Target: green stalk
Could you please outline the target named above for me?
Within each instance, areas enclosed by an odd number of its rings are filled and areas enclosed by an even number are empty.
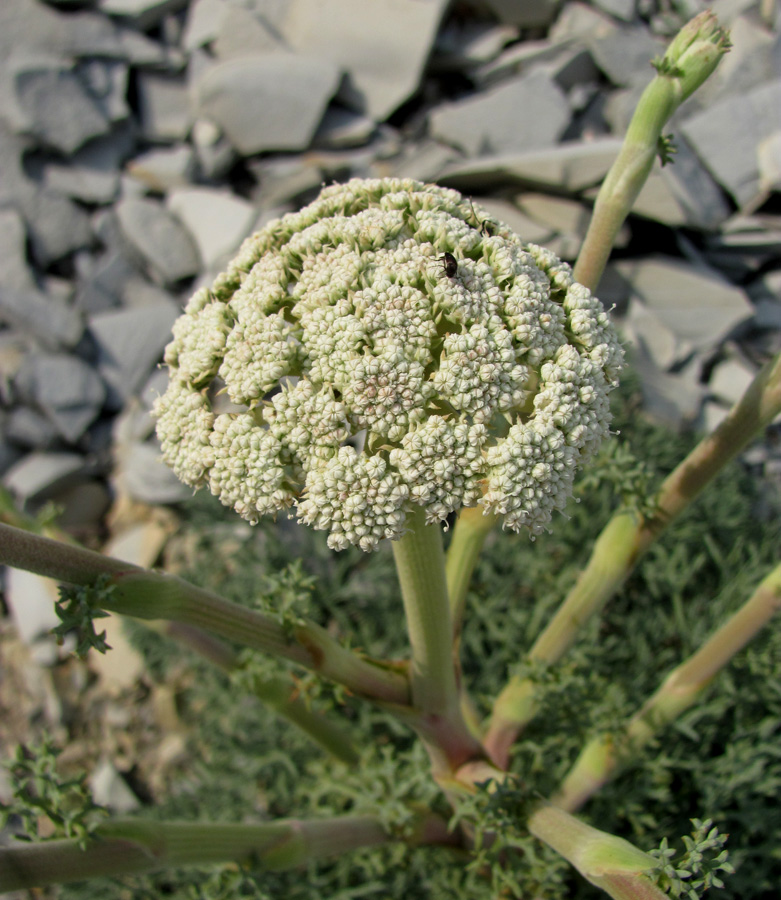
[[[446,557],[446,576],[454,634],[456,641],[462,628],[466,597],[473,572],[486,539],[498,520],[496,514],[484,515],[481,506],[461,509],[454,529],[453,535]]]
[[[445,567],[441,527],[425,524],[425,512],[419,507],[407,517],[408,529],[401,539],[392,543],[411,647],[410,680],[414,718],[410,720],[427,745],[436,773],[451,771],[475,755],[482,755],[482,749],[465,724],[461,712],[456,666],[453,657],[453,633]]]
[[[587,744],[551,801],[569,811],[577,810],[614,775],[618,768],[636,758],[645,745],[665,727],[696,702],[716,675],[781,609],[781,564],[764,578],[751,598],[712,635],[701,648],[669,674],[659,688],[631,718],[622,732],[616,735],[599,736]]]
[[[640,98],[618,156],[603,182],[596,201],[591,222],[573,272],[574,279],[592,290],[596,290],[618,232],[648,177],[662,140],[662,129],[679,106],[714,70],[729,47],[728,38],[711,12],[705,11],[690,21],[672,41],[661,61],[655,64],[657,74]]]
[[[658,866],[657,860],[622,838],[598,830],[551,804],[543,804],[532,814],[527,823],[531,833],[556,851],[575,867],[584,878],[616,900],[666,900],[667,895],[645,874]]]
[[[116,559],[0,524],[0,563],[76,585],[91,586],[101,573],[110,576],[114,588],[102,605],[107,610],[143,619],[168,619],[205,630],[232,641],[291,661],[345,686],[355,694],[388,703],[404,705],[409,702],[409,687],[405,675],[358,656],[338,643],[320,626],[305,620],[288,628],[271,617],[235,604],[174,576],[149,571]]]
[[[687,508],[724,467],[748,445],[755,435],[770,423],[781,410],[781,353],[763,367],[738,403],[715,431],[701,441],[661,485],[656,515],[646,520],[629,511],[618,510],[597,540],[589,562],[562,605],[528,652],[531,659],[553,664],[561,659],[591,616],[600,612],[608,600],[621,586],[643,554],[677,516]],[[512,678],[497,697],[485,739],[486,748],[496,763],[506,768],[511,746],[537,711],[537,686],[528,679]]]
[[[231,862],[255,862],[270,870],[290,869],[310,861],[360,848],[380,845],[394,840],[375,816],[344,816],[321,820],[288,820],[259,824],[157,822],[138,820],[118,820],[98,826],[84,850],[73,839],[45,841],[35,843],[19,842],[0,847],[0,893],[89,878],[143,873],[177,866],[200,866]]]

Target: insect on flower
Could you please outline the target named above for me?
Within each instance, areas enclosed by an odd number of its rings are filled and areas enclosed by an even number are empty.
[[[449,252],[445,252],[444,255],[437,259],[435,264],[441,264],[443,274],[452,279],[457,275],[458,265],[456,258]]]
[[[473,216],[477,227],[481,234],[485,236],[494,236],[495,232],[495,226],[486,220],[481,220],[478,216],[470,197],[469,201]]]

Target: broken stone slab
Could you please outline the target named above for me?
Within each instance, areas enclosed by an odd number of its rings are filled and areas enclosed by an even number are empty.
[[[470,77],[479,87],[486,87],[497,82],[503,81],[515,75],[526,73],[536,66],[552,64],[564,55],[571,54],[576,46],[573,38],[567,38],[557,43],[552,43],[548,40],[526,40],[512,45],[505,50],[495,59],[481,66],[470,73]]]
[[[116,205],[115,211],[122,232],[128,243],[143,262],[154,279],[163,285],[170,285],[197,274],[201,266],[197,249],[191,237],[182,224],[159,203],[153,200],[144,198],[124,198]]]
[[[312,147],[338,149],[366,145],[378,128],[376,124],[372,119],[332,103],[328,108],[312,140]]]
[[[107,15],[117,17],[131,24],[140,31],[147,31],[159,24],[165,17],[179,12],[187,6],[188,0],[99,0],[99,9]]]
[[[117,454],[115,477],[122,490],[133,500],[153,505],[177,503],[182,502],[192,496],[192,489],[183,485],[168,466],[162,461],[160,446],[155,441],[141,443],[135,442],[124,446]]]
[[[590,6],[577,0],[570,0],[562,5],[560,14],[550,28],[547,37],[550,42],[555,44],[571,39],[580,43],[608,36],[616,31],[619,27],[612,17],[594,6]]]
[[[47,354],[33,353],[25,359],[15,378],[15,386],[21,401],[40,409],[55,428],[60,437],[70,444],[75,444],[84,434],[89,426],[99,416],[106,394],[105,386],[94,369],[78,357],[64,354]]]
[[[377,121],[383,121],[417,90],[431,49],[449,4],[446,0],[374,0],[370,4],[362,0],[343,0],[336,6],[315,0],[288,0],[285,19],[280,24],[280,31],[291,48],[308,59],[326,62],[344,71],[347,76],[340,89],[339,98],[347,105]]]
[[[192,124],[189,92],[187,82],[181,76],[151,71],[143,71],[138,73],[137,79],[138,103],[141,126],[145,137],[151,142],[167,142],[184,140]]]
[[[267,150],[302,150],[309,146],[328,103],[339,83],[340,75],[337,66],[327,61],[286,54],[268,54],[262,56],[229,60],[212,65],[196,80],[195,92],[198,115],[209,118],[221,128],[238,151],[243,154],[252,154]]]
[[[637,13],[637,0],[594,0],[595,7],[613,17],[629,23],[635,20]]]
[[[133,152],[135,141],[131,131],[126,128],[119,128],[104,136],[91,141],[66,160],[45,160],[41,166],[41,179],[46,188],[63,195],[90,204],[107,204],[116,199],[119,189],[119,168],[123,160]]]
[[[485,0],[485,4],[503,24],[526,28],[546,27],[553,21],[560,6],[559,0],[527,0],[521,4],[515,0]]]
[[[731,358],[717,364],[712,371],[708,383],[709,391],[713,396],[730,405],[737,403],[753,381],[756,373],[751,367],[744,362],[736,358]]]
[[[84,325],[79,311],[60,298],[49,296],[38,290],[32,289],[20,291],[0,286],[0,321],[16,329],[33,338],[43,346],[53,349],[75,347],[84,332]]]
[[[700,381],[700,366],[696,360],[673,375],[655,365],[641,339],[632,346],[631,357],[633,366],[639,375],[645,413],[665,425],[676,430],[691,426],[700,415],[706,390]]]
[[[181,43],[184,50],[190,52],[212,42],[218,35],[223,18],[231,7],[229,0],[194,0],[189,5]]]
[[[9,567],[6,572],[4,593],[16,631],[23,643],[31,645],[44,636],[48,635],[53,628],[61,623],[57,615],[55,605],[58,599],[58,587],[53,581],[33,573]]]
[[[738,324],[751,316],[752,308],[743,290],[732,285],[714,270],[696,266],[676,259],[658,256],[642,259],[617,262],[614,267],[631,285],[633,294],[641,299],[649,311],[654,315],[675,335],[676,339],[687,343],[697,350],[713,347]]]
[[[188,143],[172,147],[152,149],[135,157],[127,163],[126,170],[131,177],[139,181],[146,187],[156,192],[165,193],[173,188],[186,186],[194,180],[196,169],[195,155],[192,147]]]
[[[8,77],[13,95],[13,116],[12,125],[16,131],[32,135],[43,144],[71,154],[91,139],[107,132],[110,128],[110,120],[100,103],[91,93],[80,74],[70,63],[43,57],[29,57],[25,55],[12,57],[8,64]]]
[[[26,256],[26,232],[24,223],[18,211],[12,208],[0,209],[0,257],[2,261],[0,268],[0,284],[12,289],[22,291],[34,289],[34,281],[31,275]]]
[[[601,138],[591,141],[578,141],[568,142],[552,147],[515,154],[508,154],[456,163],[446,166],[440,174],[440,180],[460,190],[460,185],[469,185],[471,189],[488,189],[496,185],[506,186],[508,181],[522,186],[540,190],[548,188],[575,193],[599,184],[619,152],[622,142],[620,138]]]
[[[654,71],[651,66],[652,60],[663,55],[667,43],[662,39],[653,35],[644,27],[630,27],[622,26],[603,36],[590,38],[587,42],[595,63],[614,85],[623,86],[631,84],[639,75],[646,83],[651,81]]]
[[[135,812],[141,807],[141,803],[109,759],[101,760],[91,773],[88,781],[95,803],[121,815]],[[133,671],[133,660],[139,677],[144,671],[144,659],[125,642],[118,658],[111,640],[107,640],[112,649],[111,653],[101,655],[107,668],[127,666]],[[123,682],[128,686],[135,683],[135,679]],[[117,629],[121,631],[121,625],[117,619]],[[104,624],[101,619],[96,625]]]
[[[88,324],[89,332],[97,348],[97,369],[108,389],[106,404],[111,409],[117,410],[144,385],[154,367],[161,359],[164,348],[170,340],[173,323],[181,312],[180,307],[172,301],[103,313],[91,317]]]
[[[566,97],[545,71],[535,70],[477,95],[436,107],[429,116],[430,131],[433,137],[461,148],[471,156],[537,149],[555,144],[569,124],[571,111]]]
[[[226,189],[198,187],[171,190],[166,199],[166,206],[184,225],[193,237],[205,267],[212,268],[237,249],[243,239],[248,235],[257,216],[257,211],[254,206]]]
[[[472,70],[478,66],[489,64],[497,58],[508,44],[517,40],[520,32],[517,27],[473,20],[467,21],[450,20],[437,36],[431,70],[436,72],[467,69]]]
[[[128,280],[138,277],[139,271],[124,254],[117,250],[108,250],[99,256],[91,253],[79,254],[76,259],[77,287],[75,302],[78,308],[86,314],[92,314],[116,308],[122,305],[124,297],[124,286]]]
[[[46,501],[65,489],[82,483],[91,468],[81,454],[64,452],[34,452],[28,454],[6,472],[3,478],[3,484],[14,496],[18,502],[34,504]]]
[[[249,9],[229,4],[221,20],[212,48],[215,56],[222,61],[244,56],[253,56],[266,53],[284,52],[288,49],[285,44],[275,32]]]
[[[26,406],[15,406],[10,411],[4,423],[4,437],[20,448],[31,449],[42,451],[61,449],[61,438],[53,423],[41,412]]]
[[[626,316],[622,320],[622,328],[633,345],[641,342],[650,361],[661,371],[668,371],[677,363],[689,356],[693,350],[690,341],[681,341],[666,324],[639,299],[635,295],[630,302]]]
[[[759,148],[762,142],[781,129],[781,79],[775,79],[738,96],[728,96],[682,122],[680,128],[696,153],[717,180],[734,198],[740,209],[750,212],[767,199],[768,190],[762,181],[759,163]]]
[[[238,153],[229,140],[217,124],[205,118],[199,118],[194,121],[190,137],[195,153],[198,169],[202,177],[214,181],[222,180],[239,157]]]
[[[88,214],[83,208],[70,200],[51,190],[28,183],[20,191],[18,203],[26,222],[34,261],[44,268],[73,252],[89,246],[92,242],[92,236]]]

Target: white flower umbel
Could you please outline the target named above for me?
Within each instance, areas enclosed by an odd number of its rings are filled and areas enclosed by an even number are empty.
[[[356,180],[324,189],[310,206],[272,222],[244,243],[237,257],[210,288],[197,291],[176,326],[165,356],[172,382],[155,408],[164,458],[187,485],[205,486],[249,521],[293,507],[300,521],[329,532],[329,545],[338,549],[353,544],[372,551],[383,538],[398,539],[413,508],[423,507],[427,523],[441,521],[458,508],[482,503],[485,511],[503,515],[505,527],[539,533],[569,498],[576,467],[589,458],[609,431],[608,399],[624,355],[600,302],[572,279],[570,268],[545,249],[527,243],[455,191],[406,179]],[[215,414],[211,403],[221,390],[244,411]]]

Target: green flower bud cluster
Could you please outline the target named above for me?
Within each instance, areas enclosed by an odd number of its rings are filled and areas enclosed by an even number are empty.
[[[527,243],[455,191],[406,179],[356,180],[328,187],[306,208],[271,222],[245,242],[226,272],[192,297],[165,352],[171,383],[156,405],[157,430],[165,460],[186,484],[208,489],[250,521],[294,507],[298,520],[329,532],[329,545],[337,550],[353,544],[372,551],[381,539],[401,537],[410,509],[423,506],[428,522],[442,521],[456,509],[477,504],[504,517],[505,526],[540,533],[570,497],[575,468],[591,456],[609,430],[608,394],[615,384],[624,353],[600,302],[572,279],[569,267],[543,248]]]

